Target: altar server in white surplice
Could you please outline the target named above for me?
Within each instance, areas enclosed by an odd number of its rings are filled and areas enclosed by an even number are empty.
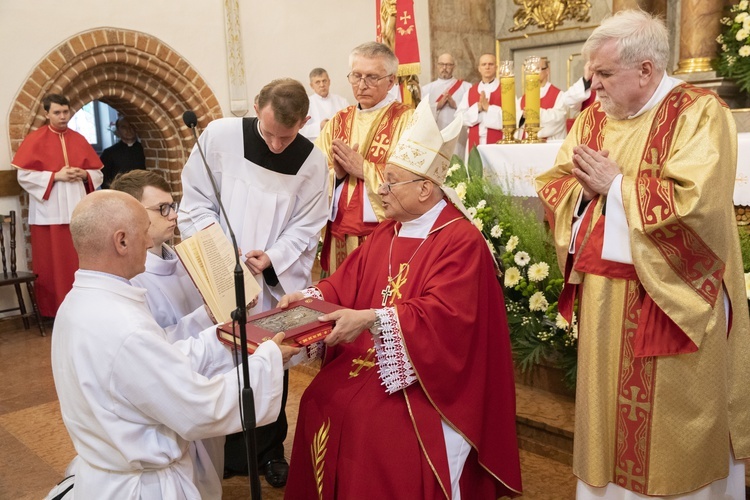
[[[239,431],[238,375],[234,369],[232,356],[216,338],[214,328],[202,332],[198,337],[171,343],[148,309],[145,298],[146,290],[132,285],[129,280],[144,271],[147,249],[153,245],[148,233],[150,223],[147,210],[130,195],[104,189],[93,193],[82,200],[73,212],[70,228],[80,265],[73,287],[58,311],[52,338],[52,368],[63,419],[79,458],[76,465],[75,498],[197,499],[201,493],[196,486],[193,458],[189,450],[192,441]],[[260,424],[271,421],[276,417],[281,401],[284,362],[297,350],[278,345],[282,338],[275,338],[273,342],[265,342],[250,358],[250,380],[255,396],[255,411]]]
[[[327,71],[322,68],[314,68],[310,73],[310,86],[314,92],[309,95],[309,109],[308,114],[310,118],[299,133],[313,142],[319,136],[320,132],[329,120],[339,111],[349,105],[346,99],[339,95],[330,93],[330,80]]]
[[[149,249],[146,259],[146,271],[131,279],[132,285],[147,289],[145,297],[148,306],[156,321],[167,333],[168,339],[172,342],[190,337],[214,325],[201,296],[175,252],[167,243],[174,235],[177,217],[177,205],[172,198],[169,185],[163,177],[152,171],[134,170],[119,176],[112,182],[111,188],[131,195],[145,207],[150,219],[149,235],[153,242],[153,247]],[[224,435],[191,443],[190,453],[194,455],[195,482],[203,498],[217,498],[221,497],[224,462]]]
[[[298,132],[307,120],[309,101],[303,86],[293,79],[279,79],[265,86],[258,95],[255,118],[228,118],[212,121],[200,136],[199,140],[218,186],[241,252],[261,287],[258,303],[249,313],[254,314],[272,309],[285,293],[311,285],[311,271],[321,231],[328,219],[329,207],[327,163],[324,154]],[[226,233],[227,226],[223,216],[219,217],[218,203],[198,150],[195,147],[182,172],[183,198],[179,209],[178,226],[184,238],[215,222],[220,222]],[[261,470],[266,471],[266,478],[272,485],[280,487],[285,484],[288,468],[284,458],[283,443],[287,430],[286,416],[283,407],[278,420],[270,429],[258,429],[256,433]],[[245,472],[244,452],[227,453],[226,467],[229,472]],[[227,450],[232,446],[233,439],[228,437]]]
[[[447,52],[439,56],[437,60],[438,79],[422,87],[422,99],[427,100],[438,125],[441,130],[447,127],[454,119],[458,105],[471,87],[470,83],[454,77],[455,61],[452,55]],[[464,126],[459,136],[454,154],[463,157],[466,145],[466,130]]]

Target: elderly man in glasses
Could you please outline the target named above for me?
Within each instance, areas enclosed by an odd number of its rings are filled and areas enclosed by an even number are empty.
[[[350,54],[350,72],[348,76],[357,105],[348,107],[338,112],[327,124],[316,141],[316,145],[327,155],[330,172],[330,192],[333,197],[333,206],[326,229],[321,257],[321,265],[324,272],[331,274],[339,267],[348,254],[358,247],[385,216],[376,190],[382,181],[385,165],[412,113],[411,108],[396,101],[388,92],[394,85],[398,64],[397,58],[387,46],[373,41],[356,47]]]

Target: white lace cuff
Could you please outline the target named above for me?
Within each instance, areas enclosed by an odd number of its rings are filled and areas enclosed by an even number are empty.
[[[311,286],[301,291],[303,294],[305,298],[313,298],[321,300],[324,300],[321,291],[315,287]]]
[[[392,394],[415,383],[417,379],[403,343],[399,321],[395,306],[375,310],[381,325],[379,334],[374,335],[375,348],[378,361],[380,378],[388,394]]]

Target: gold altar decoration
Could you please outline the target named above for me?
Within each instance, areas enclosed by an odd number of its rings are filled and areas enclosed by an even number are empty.
[[[525,105],[524,109],[526,138],[521,141],[523,143],[536,143],[545,142],[544,139],[539,139],[537,135],[540,127],[540,80],[541,58],[537,56],[529,56],[524,61],[524,85]]]
[[[589,22],[589,12],[592,4],[587,0],[513,0],[515,4],[520,6],[514,15],[514,25],[509,31],[522,31],[530,25],[535,25],[547,31],[553,31],[566,20],[585,22]]]
[[[501,90],[501,103],[502,115],[503,137],[498,143],[501,144],[508,144],[515,143],[514,135],[516,128],[515,80],[514,69],[514,61],[510,60],[500,61],[498,68]]]

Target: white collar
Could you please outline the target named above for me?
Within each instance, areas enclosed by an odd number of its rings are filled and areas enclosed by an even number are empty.
[[[106,290],[129,299],[145,303],[146,289],[138,287],[132,286],[130,281],[120,276],[114,275],[109,273],[83,269],[78,269],[75,274],[73,288],[82,288]]]
[[[627,117],[629,119],[633,119],[649,111],[662,101],[663,98],[675,87],[682,83],[682,81],[675,78],[669,77],[665,71],[659,84],[651,97],[643,107],[635,114]]]
[[[439,215],[447,204],[445,200],[441,199],[436,205],[416,219],[402,223],[401,227],[398,234],[399,237],[408,237],[425,239],[432,229]]]
[[[389,93],[388,93],[384,99],[374,106],[370,108],[366,109],[361,109],[358,103],[357,107],[358,111],[363,112],[370,112],[375,111],[382,108],[386,106],[392,102],[395,101],[395,97]]]
[[[173,250],[165,243],[161,246],[161,257],[151,252],[147,252],[146,265],[146,272],[152,274],[163,276],[169,276],[174,274],[176,266],[179,260]]]

